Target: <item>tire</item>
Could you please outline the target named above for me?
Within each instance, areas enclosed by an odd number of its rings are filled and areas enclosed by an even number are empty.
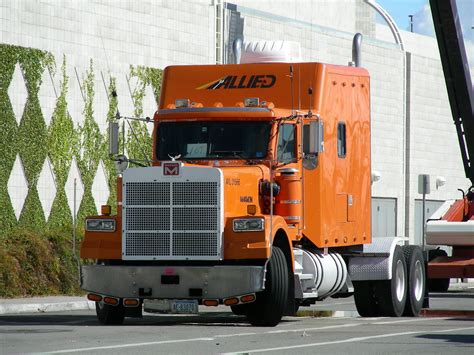
[[[392,268],[392,280],[383,280],[375,282],[375,294],[377,305],[378,303],[379,316],[400,317],[404,312],[407,296],[407,268],[404,255],[401,247],[397,245],[395,248],[393,257]]]
[[[447,292],[449,288],[450,282],[450,278],[444,278],[442,279],[428,279],[427,283],[428,291],[431,292]],[[433,249],[435,250],[430,250],[428,253],[429,257],[429,261],[430,261],[438,257],[446,257],[448,256],[445,250],[439,249]]]
[[[256,301],[250,304],[247,311],[247,317],[250,323],[254,326],[276,326],[282,318],[287,306],[289,281],[287,264],[285,256],[283,252],[280,248],[273,246],[271,258],[267,266],[265,285],[265,290],[258,293]]]
[[[426,274],[424,258],[420,247],[411,245],[412,246],[404,246],[403,251],[407,267],[408,285],[407,298],[403,315],[406,316],[417,317],[422,309],[426,287]]]
[[[374,317],[378,315],[378,307],[375,295],[374,281],[353,281],[354,291],[354,298],[356,306],[358,312],[361,317]]]
[[[97,317],[100,323],[106,325],[118,325],[123,324],[125,316],[125,307],[121,303],[116,306],[107,305],[102,302],[96,302],[96,311]]]
[[[247,313],[248,305],[246,304],[242,304],[238,305],[230,306],[231,310],[232,310],[233,314],[240,316],[242,315],[246,315]]]

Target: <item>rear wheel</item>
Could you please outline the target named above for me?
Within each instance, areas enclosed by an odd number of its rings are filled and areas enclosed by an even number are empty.
[[[401,247],[397,245],[395,248],[392,263],[392,280],[385,280],[377,281],[375,285],[375,294],[378,306],[379,316],[389,316],[400,317],[403,313],[405,307],[407,295],[407,269],[404,255]]]
[[[255,326],[276,326],[280,321],[285,311],[288,300],[288,293],[289,281],[287,264],[285,256],[283,252],[279,247],[273,246],[272,251],[272,255],[268,263],[267,267],[265,285],[265,290],[258,293],[256,301],[248,305],[247,313],[247,317],[250,323]]]
[[[119,325],[123,323],[125,316],[125,308],[120,301],[119,305],[115,306],[105,304],[102,302],[96,302],[96,312],[99,322],[105,325]]]
[[[403,250],[407,266],[408,284],[408,288],[407,299],[404,312],[404,316],[418,316],[423,305],[426,285],[425,272],[425,265],[422,251],[420,246],[403,246]]]
[[[360,316],[365,317],[374,317],[378,315],[378,307],[375,295],[374,281],[353,281],[354,291],[354,298],[357,310]]]

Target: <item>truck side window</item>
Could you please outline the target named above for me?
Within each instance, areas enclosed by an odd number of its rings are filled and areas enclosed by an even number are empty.
[[[339,122],[337,128],[337,147],[338,157],[341,158],[345,158],[346,154],[346,148],[347,150],[346,143],[346,126],[344,122]]]
[[[291,124],[281,124],[279,130],[279,134],[277,152],[277,157],[279,162],[287,163],[292,161],[296,159],[295,150],[295,125]]]
[[[305,155],[309,153],[310,135],[310,126],[311,125],[307,124],[303,126],[303,152]]]

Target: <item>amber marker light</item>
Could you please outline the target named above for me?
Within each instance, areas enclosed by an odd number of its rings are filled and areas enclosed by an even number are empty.
[[[137,299],[124,299],[123,302],[124,306],[130,307],[134,307],[139,305],[139,300]]]
[[[255,215],[256,213],[256,205],[250,204],[252,205],[247,205],[247,213],[250,215]]]
[[[119,301],[118,299],[111,297],[104,297],[103,300],[104,303],[115,306],[118,305]]]
[[[205,301],[204,299],[202,303],[206,306],[212,306],[214,307],[218,306],[219,302],[218,300],[214,300],[206,299]]]
[[[227,306],[235,305],[239,303],[239,302],[238,298],[234,297],[230,297],[232,298],[228,298],[224,300],[224,304]]]
[[[111,213],[111,206],[109,205],[102,205],[101,208],[101,214],[107,216],[109,216]]]
[[[240,297],[240,301],[244,303],[246,303],[254,301],[256,299],[255,294],[248,294],[250,295],[245,295]]]
[[[102,296],[96,294],[90,293],[87,295],[87,299],[91,301],[99,302],[102,301]]]

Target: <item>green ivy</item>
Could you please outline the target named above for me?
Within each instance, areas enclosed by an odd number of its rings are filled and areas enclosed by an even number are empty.
[[[16,137],[18,129],[13,110],[8,95],[8,88],[12,79],[16,63],[18,59],[18,51],[15,47],[7,45],[0,45],[0,112],[1,116],[0,127],[0,150],[1,154],[0,165],[0,206],[3,206],[0,210],[0,238],[15,226],[17,222],[10,200],[7,187],[8,180],[17,154]]]
[[[131,65],[130,70],[130,78],[134,77],[137,78],[137,85],[132,94],[132,99],[135,107],[134,114],[135,117],[143,117],[143,100],[145,96],[145,90],[148,85],[151,85],[153,89],[155,101],[159,94],[161,87],[162,70],[140,66],[135,67]],[[134,134],[129,130],[127,138],[127,146],[130,157],[137,159],[143,159],[145,158],[151,161],[152,157],[152,139],[149,134],[146,126],[147,123],[136,121],[132,121],[131,124]],[[154,113],[146,113],[151,115]]]
[[[102,139],[98,125],[94,119],[93,103],[95,94],[94,89],[94,85],[95,79],[92,59],[88,70],[83,78],[83,86],[85,98],[85,104],[83,112],[84,118],[83,126],[79,126],[79,143],[75,148],[75,154],[78,162],[78,166],[81,173],[82,182],[84,186],[84,193],[79,210],[78,218],[80,222],[87,216],[96,214],[97,212],[92,193],[92,184],[100,159],[104,158]]]
[[[83,114],[85,122],[76,129],[69,113],[67,99],[70,80],[67,74],[67,64],[65,55],[57,74],[57,64],[50,53],[30,48],[0,44],[0,149],[2,156],[0,162],[0,238],[17,228],[38,230],[62,227],[70,228],[72,221],[72,214],[68,206],[65,189],[65,185],[73,157],[76,159],[84,187],[84,194],[79,210],[78,226],[82,227],[84,216],[97,213],[91,189],[100,159],[104,162],[110,193],[108,203],[115,207],[116,195],[116,172],[114,163],[108,158],[108,134],[102,135],[94,118],[93,103],[95,95],[94,90],[94,73],[92,60],[81,82],[85,98]],[[134,116],[142,117],[145,89],[149,84],[153,89],[156,98],[160,95],[162,70],[140,66],[130,66],[130,76],[137,78],[138,85],[133,92]],[[17,154],[21,157],[29,187],[28,194],[18,222],[9,197],[7,185]],[[48,221],[46,222],[36,187],[40,172],[47,157],[50,159],[55,178],[56,194]],[[144,122],[131,121],[138,140],[133,136],[129,129],[125,142],[120,139],[120,146],[125,148],[131,158],[142,159],[145,150],[147,159],[151,159],[152,141]],[[60,82],[57,91],[58,95],[50,125],[46,127],[38,97],[42,76],[47,71],[51,76],[60,75]],[[28,95],[20,125],[17,124],[8,94],[8,90],[17,62],[24,76]],[[114,121],[118,105],[117,96],[112,94],[116,89],[116,79],[111,76],[108,88],[109,100],[108,121]]]
[[[59,94],[50,124],[48,138],[48,146],[49,156],[53,167],[53,171],[56,179],[56,196],[52,206],[51,212],[48,222],[49,227],[66,226],[71,226],[71,212],[68,207],[65,189],[65,186],[73,155],[73,147],[77,139],[73,122],[68,112],[67,98],[69,78],[66,72],[66,58],[64,55],[61,70],[61,78],[59,88]]]
[[[116,170],[114,162],[111,159],[107,158],[103,160],[105,168],[107,172],[107,177],[109,188],[109,197],[107,203],[112,206],[112,212],[114,215],[117,211],[116,204],[117,199],[116,176]],[[107,115],[107,123],[116,121],[116,114],[118,107],[118,100],[116,92],[116,78],[110,76],[110,81],[108,89],[109,107]],[[103,138],[103,146],[102,148],[104,152],[108,152],[109,143],[108,135],[109,131],[107,126],[107,130]],[[122,140],[120,136],[119,143],[119,147],[123,145]]]

